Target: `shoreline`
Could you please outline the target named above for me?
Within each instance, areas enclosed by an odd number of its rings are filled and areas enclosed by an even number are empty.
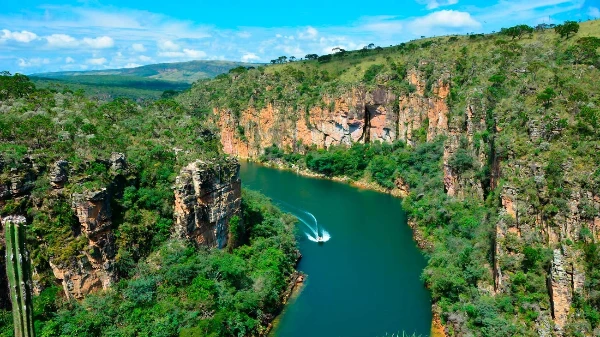
[[[283,294],[281,304],[282,306],[280,312],[275,316],[273,318],[266,327],[266,329],[259,336],[263,337],[267,337],[272,333],[274,328],[277,326],[280,316],[285,309],[285,305],[287,304],[290,299],[298,295],[300,291],[304,284],[305,278],[306,280],[306,275],[300,272],[296,271],[289,278],[288,287]]]
[[[289,165],[279,161],[275,161],[261,162],[252,158],[237,158],[243,160],[261,165],[267,167],[281,170],[290,171],[302,176],[339,182],[345,183],[356,188],[374,191],[390,195],[397,198],[403,198],[407,196],[409,191],[408,186],[402,188],[386,189],[373,182],[368,181],[364,178],[357,180],[353,180],[346,176],[342,177],[336,176],[330,177],[322,174],[316,173],[306,169]],[[421,251],[429,251],[433,249],[433,243],[427,239],[423,231],[419,229],[414,220],[407,217],[407,222],[413,233],[413,239]],[[436,303],[432,303],[432,319],[430,333],[430,337],[447,337],[446,331],[438,312]],[[264,336],[268,336],[273,327],[273,323],[270,323]],[[290,296],[294,291],[295,285],[290,291]],[[288,302],[286,298],[284,303]]]

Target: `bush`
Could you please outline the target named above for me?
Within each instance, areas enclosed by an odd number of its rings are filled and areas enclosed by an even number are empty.
[[[459,174],[461,174],[469,170],[473,169],[475,165],[475,161],[471,154],[467,150],[460,148],[454,154],[448,161],[448,165]]]

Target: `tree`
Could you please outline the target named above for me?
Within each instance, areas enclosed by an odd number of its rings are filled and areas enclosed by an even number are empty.
[[[296,61],[296,57],[295,56],[291,56],[288,58],[289,62],[293,62]]]
[[[316,60],[319,56],[316,54],[307,54],[305,57],[305,59],[310,60]]]
[[[374,49],[375,47],[374,43],[371,43],[367,45],[366,48],[369,49]]]
[[[532,34],[534,30],[535,29],[525,24],[521,24],[521,25],[514,26],[509,28],[502,28],[500,33],[509,36],[513,39],[517,38],[519,39],[521,38],[523,34]]]
[[[546,109],[552,104],[552,99],[556,97],[557,95],[555,91],[551,88],[549,87],[537,95],[537,100],[541,102]]]
[[[579,30],[579,24],[575,21],[565,21],[564,23],[555,27],[555,32],[559,34],[561,38],[565,37],[565,35],[568,40],[570,34],[576,34]]]
[[[597,50],[600,46],[600,38],[594,37],[585,37],[578,39],[577,44],[571,48],[569,48],[569,52],[572,53],[575,63],[581,64],[582,63],[586,63],[593,64],[598,61],[599,57]]]

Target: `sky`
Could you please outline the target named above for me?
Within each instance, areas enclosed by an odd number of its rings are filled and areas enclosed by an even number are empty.
[[[487,33],[518,24],[561,23],[567,20],[584,20],[600,17],[600,0],[379,0],[374,2],[350,0],[340,1],[312,0],[274,2],[262,0],[249,1],[229,0],[194,1],[118,0],[86,0],[70,1],[42,0],[0,0],[0,69],[27,74],[55,71],[91,70],[130,67],[156,63],[196,60],[224,60],[266,63],[282,55],[301,58],[308,54],[329,54],[334,46],[349,50],[359,49],[371,43],[381,46],[391,46],[423,36],[474,33]]]

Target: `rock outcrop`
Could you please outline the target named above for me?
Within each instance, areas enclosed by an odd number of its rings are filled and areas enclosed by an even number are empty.
[[[84,235],[88,243],[86,249],[82,250],[79,256],[67,262],[49,261],[55,277],[61,281],[66,295],[73,298],[81,298],[87,294],[99,289],[106,289],[115,281],[116,277],[113,266],[116,250],[111,218],[112,214],[110,204],[112,196],[106,189],[96,191],[86,191],[82,193],[74,193],[72,197],[72,207],[79,221],[79,227],[74,231],[76,236]]]
[[[562,331],[568,321],[574,294],[582,292],[584,284],[584,275],[582,271],[578,269],[572,251],[565,249],[554,249],[549,284],[550,296],[552,311],[552,315],[557,333],[562,334]]]
[[[69,165],[66,160],[60,160],[55,162],[50,171],[49,176],[50,183],[53,188],[58,189],[62,188],[68,180],[68,169]]]
[[[111,203],[120,186],[115,183],[98,190],[86,190],[71,195],[71,207],[77,219],[78,225],[73,230],[73,235],[78,238],[83,237],[87,242],[85,249],[81,250],[79,255],[67,261],[58,261],[50,258],[50,266],[55,277],[62,283],[66,296],[72,298],[81,298],[93,291],[110,287],[117,277],[114,268],[114,260],[116,252],[115,236],[113,231]],[[63,188],[68,179],[68,163],[62,160],[55,163],[49,172],[49,178],[53,188],[58,189]],[[119,153],[113,153],[110,159],[106,164],[111,170],[116,181],[119,176],[119,171],[126,169],[127,165],[124,154]]]
[[[8,175],[4,179],[0,179],[0,200],[5,200],[18,198],[26,195],[34,188],[34,184],[38,176],[38,171],[30,157],[25,157],[22,162],[19,168],[10,168]]]
[[[175,189],[175,203],[174,212],[175,222],[173,231],[174,236],[194,241],[199,245],[222,248],[226,246],[230,240],[230,234],[229,227],[232,217],[240,215],[241,197],[241,181],[239,177],[239,164],[234,158],[217,164],[200,161],[194,162],[183,168],[176,180]]]

